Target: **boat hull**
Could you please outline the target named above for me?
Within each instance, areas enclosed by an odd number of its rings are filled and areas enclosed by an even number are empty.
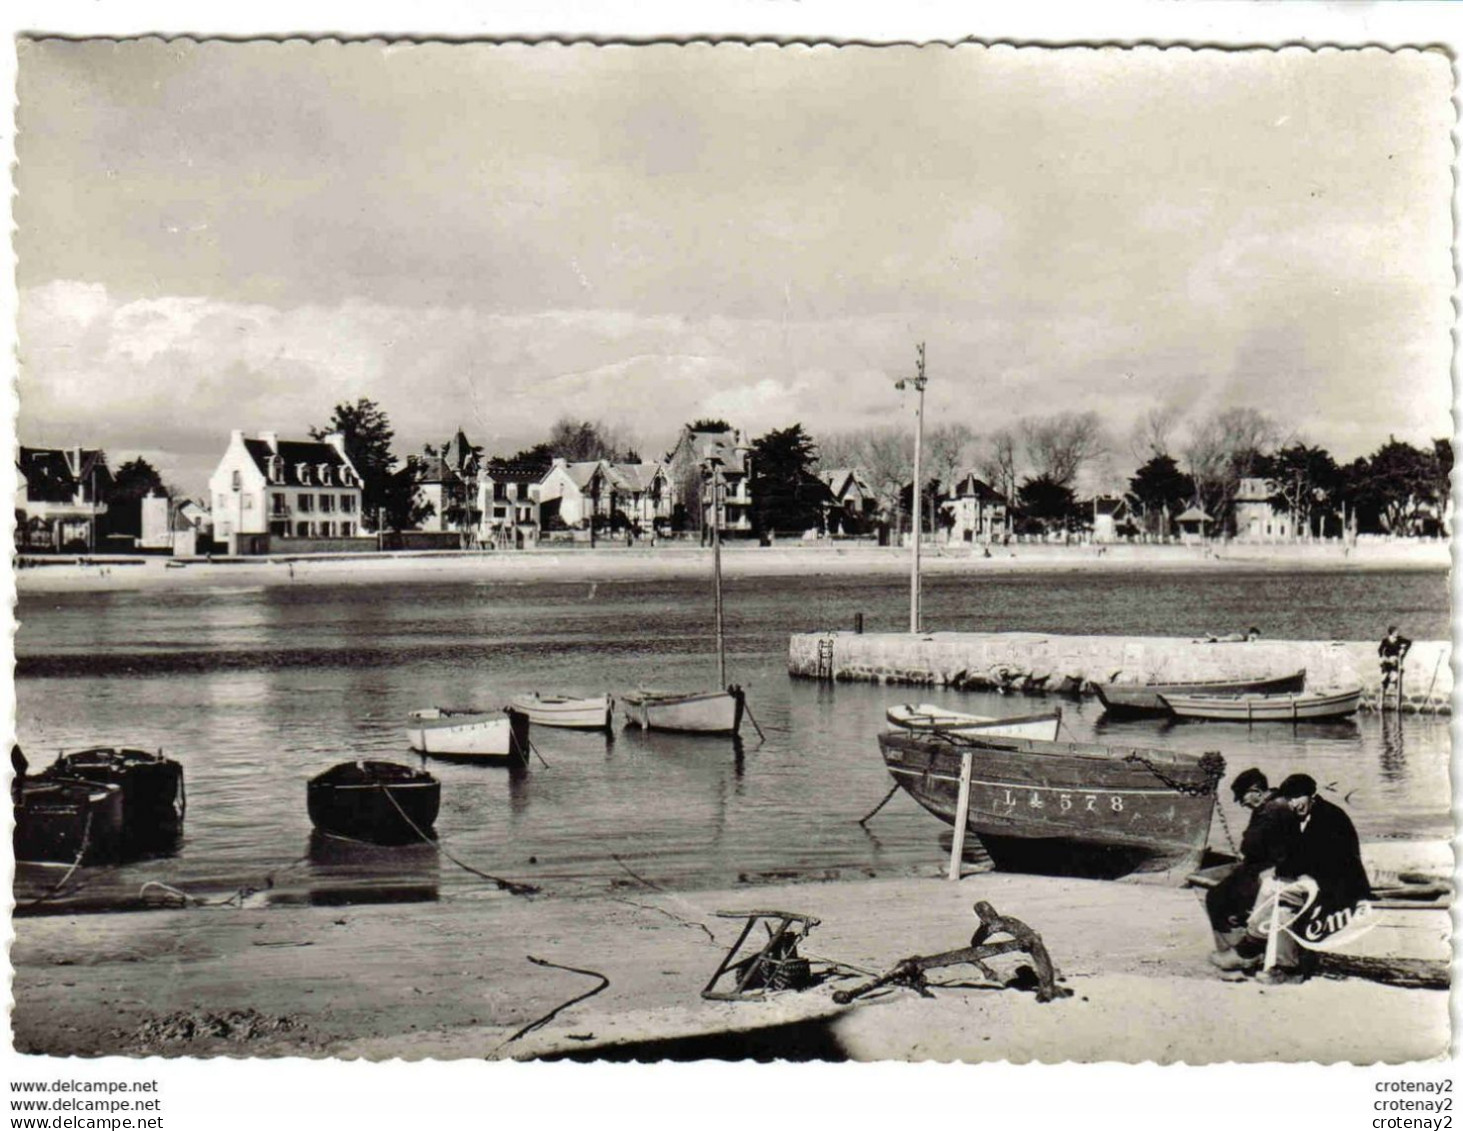
[[[128,748],[97,747],[61,755],[41,776],[66,778],[119,787],[122,793],[123,851],[128,854],[143,854],[174,848],[181,833],[187,803],[181,764],[158,753]]]
[[[122,788],[116,785],[61,778],[57,776],[38,775],[16,783],[13,791],[14,809],[13,851],[16,862],[67,865],[89,865],[115,863],[123,855],[124,813]]]
[[[981,716],[951,711],[930,704],[905,705],[888,708],[886,719],[893,726],[915,733],[946,732],[964,734],[979,734],[995,738],[1026,738],[1044,741],[1055,741],[1060,730],[1061,712],[1057,711],[1020,716],[1000,717]]]
[[[1178,695],[1278,694],[1303,691],[1305,683],[1305,673],[1304,669],[1287,675],[1250,680],[1219,680],[1140,684],[1098,683],[1092,684],[1094,691],[1108,713],[1116,715],[1164,715],[1169,712],[1161,700],[1161,696]]]
[[[511,702],[513,709],[525,714],[533,726],[594,730],[611,729],[614,701],[610,696],[582,698],[526,694],[514,698]]]
[[[1198,757],[1155,750],[1112,749],[1088,744],[983,739],[962,735],[918,735],[893,731],[879,736],[881,752],[894,781],[927,810],[949,824],[955,821],[963,752],[969,751],[972,761],[968,824],[1000,869],[1107,877],[1139,872],[1163,872],[1178,881],[1197,864],[1207,843],[1222,763],[1216,754]]]
[[[1249,722],[1293,722],[1336,718],[1354,714],[1359,708],[1362,692],[1360,688],[1333,694],[1304,693],[1280,695],[1164,695],[1159,698],[1175,717],[1185,719]]]
[[[440,804],[440,783],[428,773],[394,763],[368,761],[342,763],[311,780],[307,786],[307,808],[313,825],[321,832],[333,836],[385,845],[408,844],[430,838]]]
[[[522,764],[528,761],[530,724],[527,716],[515,710],[504,712],[458,712],[429,709],[410,713],[407,732],[412,751],[440,758]]]
[[[648,730],[719,735],[737,735],[744,711],[745,699],[739,690],[729,690],[687,694],[643,691],[626,694],[621,700],[627,724]]]

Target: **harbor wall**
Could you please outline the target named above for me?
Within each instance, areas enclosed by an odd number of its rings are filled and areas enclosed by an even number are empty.
[[[1333,689],[1361,685],[1363,710],[1379,709],[1381,678],[1376,642],[1270,640],[1238,643],[1207,643],[1181,638],[1090,636],[1030,633],[862,633],[832,631],[792,635],[789,642],[788,671],[797,677],[1030,693],[1086,693],[1095,682],[1148,683],[1214,679],[1235,680],[1306,670],[1308,689]],[[1450,713],[1453,685],[1450,641],[1416,641],[1406,659],[1401,709],[1421,713]]]

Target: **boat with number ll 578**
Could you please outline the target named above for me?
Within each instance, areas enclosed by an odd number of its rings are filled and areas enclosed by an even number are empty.
[[[516,696],[510,701],[510,707],[526,715],[532,725],[576,729],[611,729],[614,701],[611,696],[577,697],[558,695],[543,695],[536,691]]]
[[[893,726],[913,732],[943,732],[974,733],[997,738],[1027,738],[1054,742],[1058,735],[1062,716],[1060,709],[1050,712],[1008,717],[983,716],[956,711],[930,704],[900,704],[887,708],[886,719]]]
[[[440,806],[440,783],[428,772],[400,764],[382,761],[357,761],[341,763],[311,779],[307,786],[307,808],[313,825],[320,831],[333,836],[379,844],[407,844],[430,836]]]
[[[1176,718],[1249,722],[1291,722],[1337,718],[1357,713],[1363,689],[1356,687],[1328,693],[1312,692],[1278,695],[1163,695],[1159,697]]]
[[[1116,715],[1167,714],[1167,710],[1159,696],[1206,694],[1232,695],[1241,694],[1276,694],[1302,691],[1305,685],[1305,669],[1283,675],[1246,679],[1216,679],[1159,683],[1125,683],[1109,682],[1092,684],[1093,690],[1108,713]]]
[[[438,757],[480,761],[526,763],[529,756],[529,716],[511,708],[499,711],[457,710],[427,708],[410,712],[408,724],[408,738],[412,751]]]
[[[975,833],[997,867],[1005,870],[1078,875],[1108,878],[1131,873],[1163,873],[1177,881],[1198,866],[1207,842],[1224,760],[1220,755],[1031,740],[990,738],[970,733],[939,731],[922,734],[893,729],[878,736],[881,752],[894,781],[927,810],[952,825],[956,818],[964,756],[971,758],[967,829]]]

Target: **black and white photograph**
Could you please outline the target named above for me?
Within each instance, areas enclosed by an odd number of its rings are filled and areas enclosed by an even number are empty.
[[[682,1066],[707,1062],[1029,1064],[1394,1066],[1387,1081],[1449,1073],[1454,829],[1451,765],[1456,59],[1436,42],[1204,43],[716,37],[52,34],[36,28],[13,40],[14,488],[10,1069],[27,1080],[180,1061],[477,1062],[487,1080],[522,1063]],[[167,1099],[127,1093],[135,1126],[166,1126]]]

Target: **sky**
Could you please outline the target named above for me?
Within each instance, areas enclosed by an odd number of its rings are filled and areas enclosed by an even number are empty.
[[[15,186],[21,443],[102,446],[115,464],[140,453],[186,491],[200,492],[234,428],[302,436],[339,402],[371,397],[391,416],[402,455],[463,429],[492,455],[536,443],[559,417],[604,421],[652,456],[691,418],[723,416],[752,436],[796,422],[819,434],[912,421],[912,402],[893,387],[927,343],[927,422],[964,422],[979,433],[1046,412],[1097,410],[1118,438],[1148,409],[1174,405],[1189,422],[1232,406],[1261,408],[1289,434],[1353,459],[1395,436],[1418,444],[1451,433],[1452,75],[1445,55],[1415,51],[815,47],[163,42],[23,40],[19,52]]]

